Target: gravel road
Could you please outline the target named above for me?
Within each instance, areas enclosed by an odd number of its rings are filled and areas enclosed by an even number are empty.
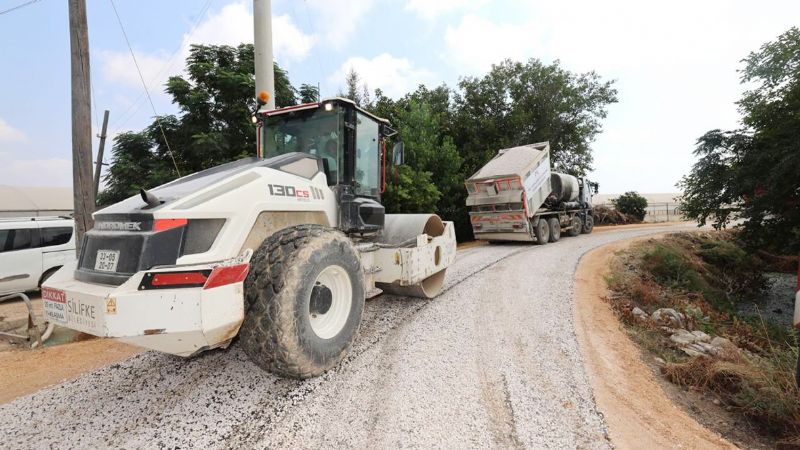
[[[284,380],[258,370],[235,344],[231,349],[210,352],[190,360],[150,352],[0,406],[0,448],[289,448],[390,447],[439,448],[511,447],[540,448],[610,448],[602,415],[598,412],[586,377],[573,328],[573,274],[579,258],[590,249],[613,241],[683,228],[673,226],[596,232],[544,246],[512,245],[479,246],[459,251],[455,265],[448,272],[444,293],[432,301],[385,296],[368,302],[361,331],[348,357],[338,368],[310,381]]]

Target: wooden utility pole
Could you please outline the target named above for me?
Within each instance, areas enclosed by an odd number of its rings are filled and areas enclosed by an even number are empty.
[[[72,127],[73,183],[73,194],[76,241],[76,253],[80,256],[83,236],[93,225],[92,215],[95,203],[92,181],[92,151],[90,70],[86,10],[85,0],[69,0],[68,6],[69,10],[70,45],[71,51]]]
[[[104,115],[101,133],[98,137],[100,138],[99,147],[96,161],[95,165],[94,182],[94,196],[96,200],[98,194],[100,177],[102,169],[102,164],[105,142],[107,135],[107,129],[109,114],[109,110],[105,110]]]

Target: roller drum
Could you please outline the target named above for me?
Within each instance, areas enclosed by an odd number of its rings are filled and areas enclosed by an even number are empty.
[[[414,240],[419,234],[426,234],[431,237],[441,236],[445,230],[444,224],[437,214],[386,214],[384,229],[380,239],[382,243],[396,245]],[[434,298],[440,291],[444,283],[446,268],[413,285],[403,286],[396,283],[376,283],[377,287],[388,293],[403,296],[423,298]]]

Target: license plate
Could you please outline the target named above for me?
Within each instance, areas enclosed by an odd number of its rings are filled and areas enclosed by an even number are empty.
[[[118,250],[98,250],[97,253],[95,266],[95,270],[101,271],[112,272],[116,272],[120,253]]]

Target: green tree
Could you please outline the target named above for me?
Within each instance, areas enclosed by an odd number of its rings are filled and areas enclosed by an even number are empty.
[[[298,94],[300,98],[300,103],[311,103],[316,102],[320,100],[319,89],[315,86],[307,84],[302,84],[298,90]]]
[[[612,81],[604,81],[594,72],[576,74],[562,68],[558,61],[548,65],[536,59],[531,59],[526,63],[506,61],[492,67],[491,71],[482,78],[472,77],[463,78],[454,99],[453,135],[457,146],[465,161],[466,173],[471,174],[493,157],[499,149],[550,140],[553,164],[556,170],[576,175],[584,175],[591,168],[592,158],[590,145],[602,129],[601,120],[607,116],[607,106],[618,101]]]
[[[166,91],[178,107],[179,114],[160,117],[140,133],[124,133],[116,137],[112,150],[112,164],[105,178],[107,187],[98,198],[99,204],[109,204],[136,194],[139,188],[150,188],[177,178],[179,172],[184,175],[255,154],[256,136],[250,117],[255,107],[254,51],[252,43],[235,46],[193,45],[186,62],[186,76],[172,76],[166,84]],[[277,108],[296,104],[297,94],[289,81],[287,72],[275,64],[275,98]]]
[[[800,29],[793,27],[744,59],[741,81],[754,88],[745,92],[737,104],[742,115],[742,128],[730,131],[712,130],[699,138],[695,154],[699,159],[679,184],[683,191],[683,214],[702,225],[710,221],[715,228],[724,228],[734,219],[742,219],[743,237],[753,246],[766,247],[795,253],[800,252]]]
[[[646,214],[646,209],[648,205],[647,199],[634,191],[629,191],[612,200],[612,203],[617,211],[624,213],[633,217],[640,222],[643,221]]]
[[[410,100],[407,109],[397,109],[395,125],[405,144],[405,164],[398,169],[396,178],[390,177],[384,202],[389,212],[438,212],[446,219],[452,218],[453,200],[458,197],[462,186],[461,160],[451,137],[441,134],[440,117],[432,112],[428,104]]]

